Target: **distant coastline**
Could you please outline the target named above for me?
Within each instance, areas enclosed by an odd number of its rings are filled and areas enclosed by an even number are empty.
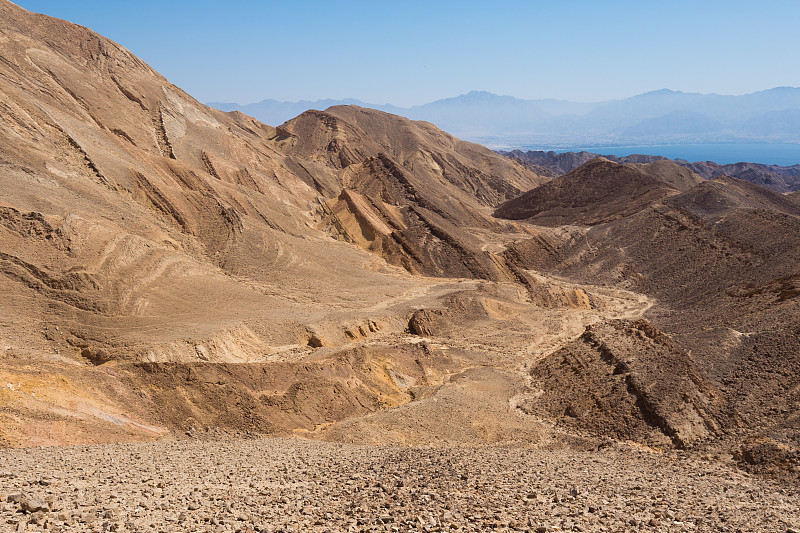
[[[770,165],[790,166],[800,164],[800,143],[709,143],[703,144],[628,145],[624,146],[594,145],[586,145],[575,147],[562,147],[556,148],[539,145],[525,145],[512,147],[524,151],[533,150],[552,151],[558,153],[585,151],[623,157],[635,154],[663,156],[672,159],[683,159],[691,162],[706,161],[712,161],[719,164],[726,164],[742,162],[749,162]],[[502,148],[507,150],[511,148]]]

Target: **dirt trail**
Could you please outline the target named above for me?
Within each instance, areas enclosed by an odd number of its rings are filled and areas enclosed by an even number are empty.
[[[436,357],[451,361],[444,373],[429,375],[424,387],[410,387],[412,401],[392,408],[323,426],[315,435],[323,439],[346,442],[411,444],[444,442],[482,444],[489,443],[523,443],[540,446],[565,438],[545,420],[524,413],[517,408],[520,399],[531,395],[529,370],[538,361],[579,337],[589,325],[608,319],[639,319],[651,307],[652,301],[645,296],[624,290],[577,284],[530,272],[535,281],[552,294],[586,294],[587,308],[568,304],[543,306],[529,303],[513,284],[475,282],[460,284],[467,291],[455,293],[460,298],[450,304],[463,310],[449,314],[445,311],[446,320],[433,334],[422,336],[400,331],[363,341],[364,346],[418,345]],[[452,286],[444,284],[413,293],[416,305],[427,304],[435,310]]]
[[[525,362],[529,364],[535,362],[556,350],[564,344],[577,338],[587,326],[602,320],[613,319],[640,319],[653,305],[652,299],[642,294],[616,288],[577,284],[551,276],[545,276],[530,270],[526,272],[544,285],[555,285],[565,290],[580,290],[590,295],[593,301],[593,309],[585,310],[564,311],[544,316],[544,333],[525,349]]]

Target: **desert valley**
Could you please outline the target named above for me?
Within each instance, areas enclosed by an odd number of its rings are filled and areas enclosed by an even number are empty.
[[[121,46],[83,27],[0,2],[0,531],[781,531],[800,531],[800,194],[795,178],[772,182],[709,174],[663,159],[629,162],[594,157],[557,170],[519,152],[504,155],[458,139],[430,124],[354,105],[307,111],[276,127],[201,104]]]

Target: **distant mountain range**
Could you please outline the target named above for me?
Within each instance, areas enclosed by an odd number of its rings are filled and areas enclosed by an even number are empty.
[[[476,91],[414,107],[404,108],[388,104],[376,105],[352,99],[287,102],[268,100],[246,105],[213,102],[208,105],[224,111],[241,111],[271,125],[277,125],[309,109],[323,110],[334,105],[357,105],[430,122],[456,136],[497,148],[518,147],[535,144],[554,147],[593,144],[612,144],[725,143],[736,142],[800,142],[800,87],[778,87],[741,96],[691,93],[663,89],[620,100],[591,103],[582,103],[551,99],[527,100],[480,91]]]

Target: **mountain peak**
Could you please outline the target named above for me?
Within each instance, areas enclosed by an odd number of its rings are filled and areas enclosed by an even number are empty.
[[[498,97],[499,95],[492,93],[488,91],[478,90],[473,90],[465,94],[459,95],[463,97],[478,98],[487,98]]]
[[[678,192],[664,182],[649,175],[637,168],[619,164],[603,157],[596,157],[568,173],[504,203],[495,212],[495,216],[513,220],[525,220],[539,225],[557,226],[569,223],[590,226],[603,223],[634,214],[652,204]]]
[[[637,96],[643,97],[650,96],[660,96],[671,95],[688,94],[681,91],[678,91],[666,88],[661,88],[663,89],[654,90],[643,93]]]

